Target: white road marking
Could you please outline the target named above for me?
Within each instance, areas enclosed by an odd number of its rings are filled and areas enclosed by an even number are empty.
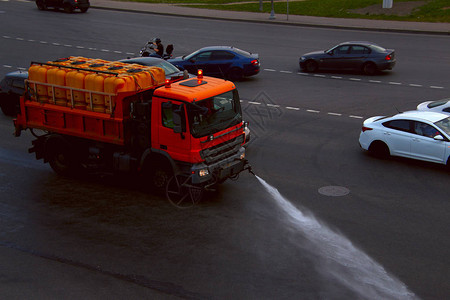
[[[377,80],[369,80],[369,82],[374,83],[381,83],[381,81]]]
[[[277,71],[273,69],[264,69],[264,71],[275,72]]]
[[[262,104],[259,102],[249,101],[248,103],[258,105]]]
[[[294,72],[288,71],[280,71],[280,73],[291,74]]]
[[[329,112],[326,114],[330,115],[337,116],[342,116],[342,114],[338,113]]]
[[[300,108],[294,107],[285,107],[286,109],[291,110],[300,110]]]
[[[402,85],[402,83],[396,82],[388,82],[389,84],[394,85]]]
[[[349,80],[354,81],[361,81],[361,79],[359,78],[349,78]]]
[[[417,84],[409,84],[409,86],[416,87],[423,87],[423,85]]]
[[[309,110],[305,110],[308,112],[313,113],[320,113],[320,111],[308,109]]]
[[[349,117],[351,118],[362,119],[364,118],[361,116],[350,115]]]
[[[266,106],[271,107],[280,107],[280,105],[268,104],[266,104]]]
[[[430,88],[437,89],[442,89],[445,87],[437,86],[430,86]]]

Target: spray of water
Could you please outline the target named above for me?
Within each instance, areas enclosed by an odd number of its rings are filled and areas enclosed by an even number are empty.
[[[314,216],[305,214],[294,206],[286,199],[281,195],[277,189],[271,186],[257,175],[256,177],[271,195],[279,206],[286,214],[289,220],[293,226],[302,232],[313,248],[314,254],[319,255],[322,262],[320,270],[325,275],[330,276],[355,293],[363,299],[418,299],[402,282],[387,273],[382,266],[377,263],[365,253],[358,249],[345,237],[333,231],[329,228],[318,221]]]

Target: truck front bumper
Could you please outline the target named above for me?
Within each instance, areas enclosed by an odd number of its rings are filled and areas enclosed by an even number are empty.
[[[195,164],[191,167],[192,181],[193,184],[216,183],[220,183],[226,180],[226,179],[235,177],[241,172],[245,170],[248,163],[245,157],[245,150],[242,146],[237,153],[227,158],[217,162],[207,165],[204,163]]]

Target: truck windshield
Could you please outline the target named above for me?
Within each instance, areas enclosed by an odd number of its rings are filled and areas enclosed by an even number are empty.
[[[192,135],[197,138],[213,134],[240,123],[242,119],[239,96],[237,90],[233,90],[204,100],[195,102],[195,105],[187,105],[190,126]]]

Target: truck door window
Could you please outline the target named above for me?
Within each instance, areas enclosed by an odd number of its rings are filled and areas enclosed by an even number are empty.
[[[168,108],[166,105],[165,107],[162,103],[162,110],[161,108],[162,114],[162,124],[163,126],[168,128],[173,129],[174,124],[173,123],[173,115],[172,108]]]
[[[161,105],[162,119],[162,125],[167,128],[173,129],[174,128],[173,111],[179,109],[180,109],[180,105],[175,104],[169,105],[166,104],[168,103],[162,103]],[[181,114],[182,118],[181,122],[185,122],[184,113]]]

